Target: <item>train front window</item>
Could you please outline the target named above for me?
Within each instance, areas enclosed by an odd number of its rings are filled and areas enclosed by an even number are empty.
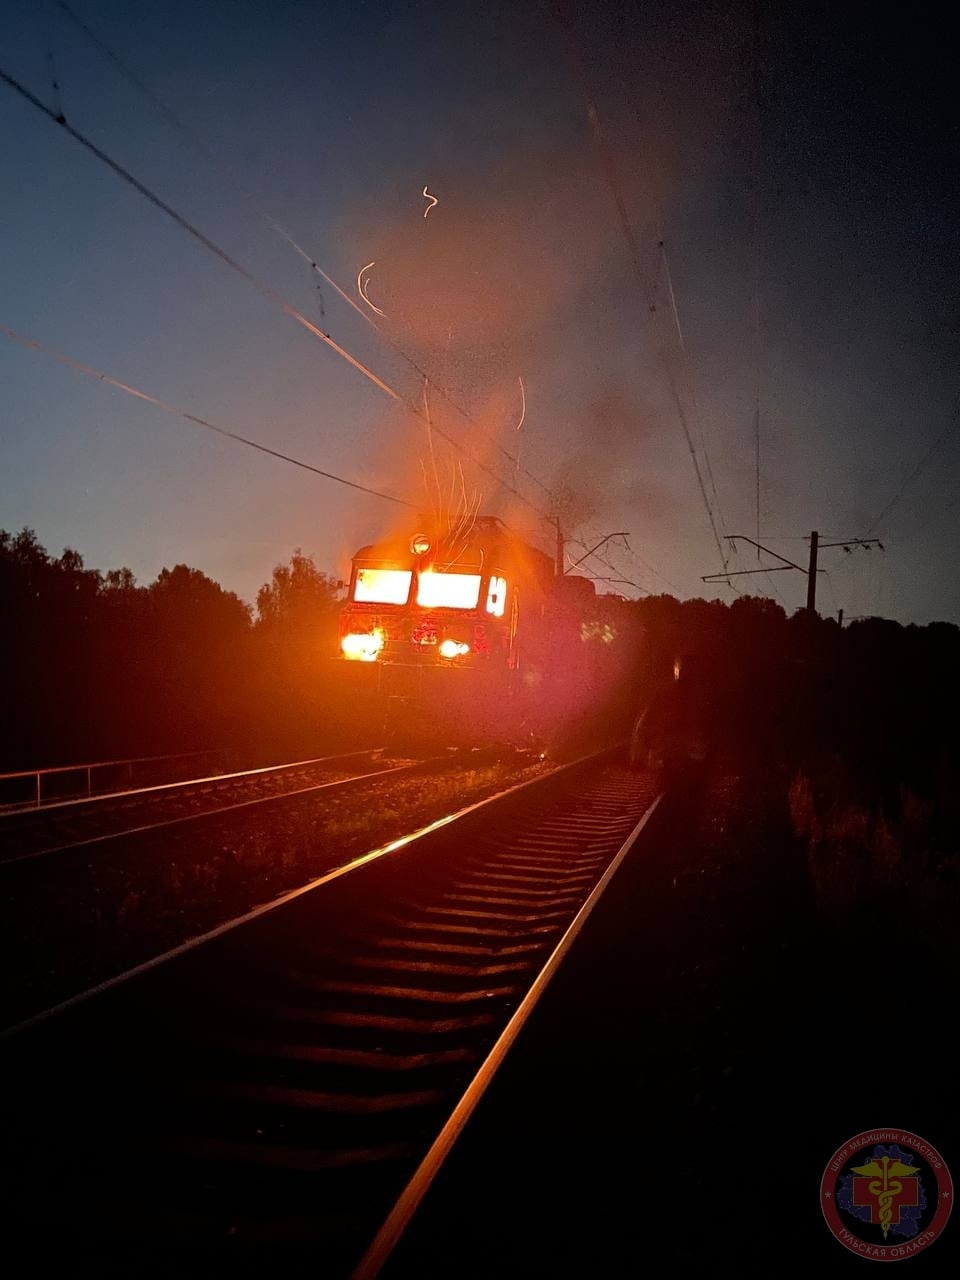
[[[365,567],[357,570],[353,598],[354,602],[367,603],[404,605],[408,600],[413,572],[409,570],[381,569]]]
[[[443,572],[428,569],[421,572],[418,579],[417,604],[425,608],[449,608],[472,609],[477,607],[480,595],[481,575]]]

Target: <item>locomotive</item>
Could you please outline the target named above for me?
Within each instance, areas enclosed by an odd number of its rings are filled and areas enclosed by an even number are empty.
[[[596,621],[598,598],[591,580],[557,573],[552,557],[518,537],[499,518],[479,515],[466,529],[441,531],[427,523],[361,548],[353,557],[349,591],[339,618],[338,655],[350,671],[358,714],[367,714],[390,739],[417,737],[463,743],[545,741],[584,709],[596,691],[592,659],[599,636],[611,633]]]

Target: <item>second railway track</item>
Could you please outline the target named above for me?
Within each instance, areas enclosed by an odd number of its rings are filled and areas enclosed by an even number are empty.
[[[328,788],[345,788],[385,774],[418,768],[424,762],[383,758],[380,748],[189,780],[0,814],[0,865],[59,853],[177,823],[212,817],[248,806],[269,803]]]
[[[298,1266],[308,1261],[323,1276],[373,1275],[403,1219],[402,1194],[442,1132],[450,1133],[451,1117],[516,1018],[615,860],[623,855],[655,801],[653,784],[605,757],[569,767],[489,801],[355,868],[336,873],[128,981],[7,1038],[5,1201],[9,1218],[26,1240],[69,1241],[72,1258],[172,1275]]]

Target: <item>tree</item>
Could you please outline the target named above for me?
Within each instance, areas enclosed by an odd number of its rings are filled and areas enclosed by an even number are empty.
[[[163,570],[147,589],[149,635],[143,673],[145,682],[153,691],[151,701],[161,750],[185,750],[220,745],[238,734],[247,714],[250,667],[251,607],[200,571],[181,564]]]
[[[317,731],[330,724],[337,697],[337,674],[332,659],[335,654],[339,607],[335,580],[318,569],[313,559],[297,547],[288,563],[275,567],[270,582],[262,586],[257,596],[258,620],[255,629],[259,656],[261,713],[265,730],[288,742],[301,744],[298,749],[310,750]]]
[[[292,555],[289,565],[277,565],[273,571],[271,582],[262,586],[257,595],[258,624],[267,629],[278,629],[288,633],[302,632],[305,628],[316,627],[322,628],[338,611],[337,587],[334,579],[318,569],[311,556],[305,556],[298,547]]]
[[[247,628],[251,620],[251,608],[234,593],[227,591],[200,571],[179,563],[172,569],[163,569],[147,590],[157,609],[160,620],[174,622],[180,628],[194,633],[197,629],[209,628],[215,631]]]
[[[110,570],[103,576],[102,586],[103,592],[128,593],[136,589],[136,577],[129,568],[125,568]]]

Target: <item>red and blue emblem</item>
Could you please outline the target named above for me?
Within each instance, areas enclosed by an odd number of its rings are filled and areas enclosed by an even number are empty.
[[[828,1163],[821,1184],[821,1206],[828,1225],[841,1244],[864,1257],[881,1261],[897,1261],[927,1249],[941,1233],[952,1210],[953,1188],[948,1168],[937,1150],[917,1135],[901,1130],[884,1129],[860,1133],[839,1148]]]

